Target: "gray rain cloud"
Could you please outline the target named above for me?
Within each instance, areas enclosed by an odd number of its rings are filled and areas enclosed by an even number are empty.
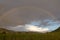
[[[57,28],[59,28],[60,25],[60,2],[59,2],[60,0],[0,0],[0,25],[3,28],[9,29],[12,30],[13,27],[13,30],[15,30],[15,31],[29,31],[30,30],[31,31],[31,28],[33,32],[34,30],[37,31],[38,30],[39,32],[41,32],[41,30],[43,30],[44,29],[45,30],[46,29],[45,33],[47,31],[47,32],[50,32],[50,31],[56,30]],[[22,25],[22,26],[21,25]],[[29,25],[29,26],[28,25]],[[8,26],[8,27],[7,27]],[[19,26],[19,27],[18,26]],[[21,27],[20,26],[21,26]],[[28,26],[28,27],[27,26]],[[32,29],[33,28],[33,29]],[[40,28],[40,29],[39,29]],[[50,28],[50,29],[49,29]]]

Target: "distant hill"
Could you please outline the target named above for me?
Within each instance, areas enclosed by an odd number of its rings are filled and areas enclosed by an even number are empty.
[[[3,32],[15,32],[13,31],[2,28],[0,28],[0,33]],[[60,27],[56,30],[52,32],[60,32]]]
[[[60,28],[52,32],[48,33],[42,33],[30,32],[16,32],[8,30],[1,28],[0,29],[0,40],[60,40]]]
[[[52,32],[60,32],[60,27],[56,30]]]

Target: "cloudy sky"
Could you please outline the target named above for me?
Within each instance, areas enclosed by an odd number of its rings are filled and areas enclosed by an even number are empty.
[[[0,26],[10,30],[17,31],[31,31],[42,32],[46,31],[45,32],[47,31],[48,32],[56,30],[58,27],[59,29],[60,23],[60,0],[0,0]]]

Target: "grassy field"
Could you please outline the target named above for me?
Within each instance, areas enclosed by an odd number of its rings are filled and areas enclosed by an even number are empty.
[[[60,40],[60,28],[55,31],[50,33],[43,33],[45,34],[39,33],[27,32],[15,32],[4,29],[0,29],[0,40]]]

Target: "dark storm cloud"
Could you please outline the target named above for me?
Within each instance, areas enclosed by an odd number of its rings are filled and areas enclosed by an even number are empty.
[[[23,6],[33,6],[42,8],[51,12],[52,12],[52,14],[56,16],[58,20],[60,19],[59,14],[60,16],[60,4],[59,0],[0,0],[0,4],[2,4],[4,6],[5,10],[5,11],[16,7]]]

